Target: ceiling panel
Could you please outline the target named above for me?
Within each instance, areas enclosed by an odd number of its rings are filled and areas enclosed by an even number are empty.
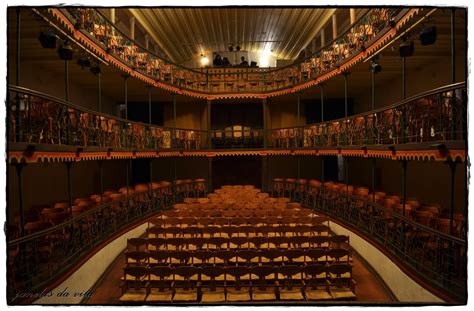
[[[129,16],[134,16],[140,25],[165,52],[171,60],[177,63],[182,63],[204,52],[228,50],[229,45],[240,46],[243,51],[259,52],[266,51],[280,59],[295,59],[301,50],[305,48],[316,35],[324,24],[329,20],[335,9],[303,8],[267,8],[139,8],[119,9]]]

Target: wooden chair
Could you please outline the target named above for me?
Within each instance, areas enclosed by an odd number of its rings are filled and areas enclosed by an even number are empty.
[[[278,268],[277,273],[278,287],[277,291],[278,291],[279,300],[304,300],[303,291],[304,286],[303,277],[303,267],[296,265],[286,265]]]
[[[252,285],[251,280],[251,271],[248,267],[242,266],[235,267],[229,267],[225,269],[226,279],[226,302],[250,302],[252,299],[251,289]]]
[[[252,288],[251,292],[253,301],[275,301],[277,297],[276,294],[277,287],[276,280],[276,272],[278,271],[275,267],[271,266],[256,266],[251,268],[252,282]],[[256,276],[256,278],[253,277]]]
[[[124,302],[142,302],[146,300],[147,294],[147,284],[148,268],[141,266],[125,266],[124,270],[122,292],[121,298],[120,296],[119,301]]]
[[[224,267],[214,266],[205,266],[201,268],[201,275],[200,279],[201,283],[200,288],[201,303],[218,303],[225,302],[225,289],[224,282],[219,280],[225,279]]]
[[[304,279],[305,285],[303,289],[304,295],[307,301],[321,300],[330,300],[334,298],[331,295],[328,290],[327,273],[327,269],[325,265],[321,265],[308,265],[304,267]]]
[[[335,299],[342,299],[347,300],[356,299],[355,290],[355,282],[352,278],[352,269],[351,265],[347,264],[333,264],[328,267],[328,271],[329,283],[328,285],[331,296]]]
[[[172,277],[173,273],[173,268],[166,266],[160,266],[151,267],[149,270],[148,296],[146,297],[145,301],[150,302],[171,302],[173,293],[172,287],[173,281]]]
[[[173,287],[173,295],[172,302],[196,302],[198,299],[198,291],[197,287],[199,278],[199,269],[195,267],[191,266],[179,266],[174,268],[173,275],[174,280]]]

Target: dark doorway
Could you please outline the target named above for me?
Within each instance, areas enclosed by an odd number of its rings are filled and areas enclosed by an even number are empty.
[[[214,157],[212,167],[212,180],[214,189],[220,188],[223,185],[244,185],[246,184],[253,185],[258,188],[261,188],[261,158],[258,156],[225,156],[221,157]]]
[[[131,184],[146,183],[150,181],[150,159],[132,159],[131,178]],[[147,124],[150,122],[149,116],[149,109],[148,102],[128,102],[128,119],[132,121],[141,122]],[[154,125],[163,126],[163,103],[157,102],[152,102],[151,107],[151,123]]]

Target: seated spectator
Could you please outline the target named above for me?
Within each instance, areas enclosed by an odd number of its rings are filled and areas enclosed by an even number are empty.
[[[227,57],[224,57],[222,61],[222,66],[225,67],[230,67],[231,65]]]
[[[214,59],[213,64],[216,67],[221,67],[223,65],[223,61],[220,55],[218,54],[217,54]]]
[[[246,57],[242,56],[241,59],[240,67],[249,67],[249,63],[248,62],[245,58]]]

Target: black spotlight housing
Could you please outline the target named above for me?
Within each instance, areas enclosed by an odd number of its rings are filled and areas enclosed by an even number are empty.
[[[89,59],[90,58],[84,57],[82,58],[77,59],[77,63],[82,69],[86,68],[91,67],[91,63]]]
[[[240,51],[240,46],[236,46],[236,51]]]
[[[56,47],[56,41],[57,37],[56,37],[55,33],[51,32],[40,32],[39,39],[42,47],[44,48],[55,49]]]
[[[424,27],[420,33],[419,38],[422,46],[431,45],[435,43],[437,38],[437,31],[436,26],[431,26],[433,27]]]
[[[229,48],[228,48],[230,52],[232,52],[234,48],[232,47],[234,46],[229,46]]]
[[[370,67],[370,70],[374,72],[375,73],[377,73],[381,72],[382,68],[383,67],[379,64],[378,60],[372,60]]]
[[[69,42],[65,41],[64,41],[62,45],[58,48],[58,54],[61,60],[72,60],[73,58],[73,50]]]
[[[414,51],[414,42],[412,41],[407,41],[405,38],[401,43],[399,47],[399,51],[400,57],[409,57],[413,55]]]
[[[94,64],[96,65],[91,66],[90,70],[92,74],[97,75],[101,73],[101,69],[99,64]]]

